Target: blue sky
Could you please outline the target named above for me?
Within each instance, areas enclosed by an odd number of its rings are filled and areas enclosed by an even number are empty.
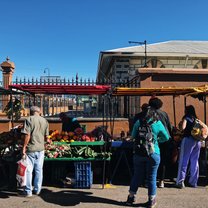
[[[50,75],[70,78],[74,77],[78,73],[79,77],[95,79],[98,65],[99,53],[101,51],[130,46],[128,40],[141,41],[147,40],[147,43],[161,42],[171,40],[207,40],[208,34],[207,22],[208,18],[208,2],[205,0],[192,1],[194,0],[176,0],[172,1],[162,0],[0,0],[0,23],[1,28],[0,37],[0,62],[3,62],[8,55],[15,64],[16,68],[13,78],[38,78],[44,75],[44,69],[49,67]]]

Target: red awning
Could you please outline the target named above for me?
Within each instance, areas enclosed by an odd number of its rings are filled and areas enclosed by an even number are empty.
[[[12,89],[15,89],[19,90],[33,94],[66,94],[85,95],[99,95],[106,94],[110,88],[110,86],[104,85],[67,85],[47,84],[37,85],[35,84],[15,84],[8,86]]]

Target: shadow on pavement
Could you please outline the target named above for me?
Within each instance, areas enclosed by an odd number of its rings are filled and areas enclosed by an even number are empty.
[[[100,197],[91,195],[94,193],[85,191],[78,191],[70,190],[65,191],[53,192],[50,190],[46,189],[42,189],[40,196],[45,202],[50,203],[61,206],[73,206],[77,205],[81,203],[100,203],[112,205],[122,206],[126,206],[125,202],[121,202],[110,199]],[[139,203],[141,204],[134,204],[133,207],[145,207],[145,204]]]
[[[11,197],[12,196],[17,196],[17,192],[1,191],[0,192],[0,199],[7,199]]]

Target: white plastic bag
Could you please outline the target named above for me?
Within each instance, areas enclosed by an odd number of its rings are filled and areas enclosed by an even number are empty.
[[[16,177],[16,178],[18,182],[20,187],[22,187],[26,185],[26,175],[27,163],[25,158],[23,158],[17,162],[18,164],[17,172]]]

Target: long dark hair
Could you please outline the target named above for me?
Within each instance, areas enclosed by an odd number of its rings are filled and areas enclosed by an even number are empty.
[[[147,110],[146,114],[144,115],[143,122],[149,122],[150,121],[152,123],[159,120],[159,118],[158,114],[154,108],[150,107],[148,107]]]
[[[192,105],[188,105],[190,106],[186,106],[185,109],[185,116],[197,118],[194,106]]]

